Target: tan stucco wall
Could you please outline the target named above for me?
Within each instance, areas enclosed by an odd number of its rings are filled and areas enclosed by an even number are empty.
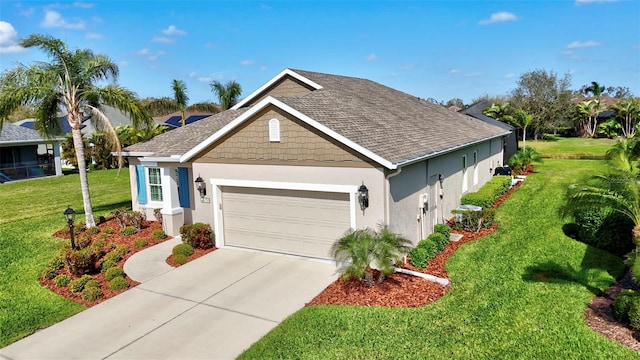
[[[213,144],[194,159],[194,163],[232,163],[282,165],[318,166],[367,167],[374,166],[363,157],[291,115],[275,107],[271,106],[257,114],[232,132]],[[280,141],[272,142],[269,138],[269,123],[270,119],[277,119],[280,124]]]
[[[307,85],[289,76],[287,76],[282,79],[266,89],[252,100],[245,105],[247,106],[251,106],[268,96],[279,97],[277,96],[287,97],[300,96],[308,93],[313,90]]]

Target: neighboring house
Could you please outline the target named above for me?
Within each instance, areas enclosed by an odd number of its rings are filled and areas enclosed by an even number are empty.
[[[329,250],[334,241],[350,229],[369,227],[373,228],[382,223],[416,243],[433,231],[433,226],[451,217],[451,210],[458,207],[462,193],[475,191],[491,178],[493,168],[503,161],[503,142],[511,131],[424,101],[418,98],[365,79],[286,69],[229,110],[158,136],[148,142],[135,144],[125,149],[125,155],[129,156],[133,209],[145,211],[150,219],[154,209],[161,209],[165,231],[174,236],[182,224],[200,222],[211,224],[215,233],[217,246],[233,246],[330,259]],[[197,180],[201,180],[206,192],[200,195]]]
[[[502,166],[507,164],[510,157],[517,152],[518,144],[517,129],[511,125],[499,121],[483,114],[484,110],[492,106],[492,103],[488,100],[484,99],[477,102],[462,110],[458,111],[464,114],[485,122],[502,128],[506,131],[510,131],[510,135],[504,137],[504,141],[503,145],[504,151],[502,162],[501,164],[497,164],[497,166]]]
[[[182,126],[182,115],[181,111],[177,111],[166,115],[157,117],[153,117],[155,122],[169,127],[169,129],[174,129]],[[185,125],[198,121],[213,115],[214,114],[209,112],[189,111],[185,111]]]
[[[0,135],[0,183],[7,181],[54,175],[62,175],[59,145],[61,139],[57,138],[51,139],[43,139],[37,131],[13,124],[14,123],[4,122]]]

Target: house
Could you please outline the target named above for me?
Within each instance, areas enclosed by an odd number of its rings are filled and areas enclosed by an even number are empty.
[[[173,129],[182,126],[182,114],[180,111],[176,111],[167,115],[157,117],[153,117],[155,122],[169,127],[169,129]],[[211,112],[197,111],[185,111],[185,125],[201,120],[210,116],[215,114]]]
[[[465,109],[459,110],[462,114],[468,115],[485,122],[502,128],[506,131],[508,131],[512,134],[504,137],[504,141],[503,145],[504,149],[502,165],[507,165],[510,157],[517,152],[518,144],[517,129],[511,125],[499,121],[483,114],[483,111],[491,106],[492,104],[489,100],[483,99],[469,106]],[[501,166],[499,163],[497,166]]]
[[[7,181],[14,180],[53,175],[62,175],[59,145],[61,139],[56,138],[52,139],[43,139],[37,131],[7,122],[4,122],[0,134],[0,183]]]
[[[434,225],[450,217],[451,210],[459,206],[462,193],[475,191],[491,178],[493,168],[503,161],[503,144],[510,131],[365,79],[298,70],[285,69],[232,108],[199,121],[126,148],[125,155],[129,156],[133,209],[145,211],[150,219],[154,209],[161,209],[165,231],[170,234],[177,234],[182,224],[200,222],[212,224],[218,246],[234,246],[320,258],[330,258],[329,250],[333,242],[351,228],[375,227],[383,222],[415,243],[431,233]]]

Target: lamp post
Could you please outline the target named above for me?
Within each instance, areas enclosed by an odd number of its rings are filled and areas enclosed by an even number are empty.
[[[74,222],[75,212],[69,205],[65,211],[64,210],[64,215],[68,223],[70,232],[70,236],[71,246],[74,251],[76,249],[74,241]]]

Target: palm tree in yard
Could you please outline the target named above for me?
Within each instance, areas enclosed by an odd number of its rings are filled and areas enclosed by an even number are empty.
[[[119,154],[119,163],[122,164],[121,147],[116,132],[109,120],[101,109],[101,105],[107,105],[117,108],[129,116],[135,125],[149,124],[150,118],[140,105],[135,93],[115,84],[119,72],[116,64],[105,55],[97,55],[87,49],[69,50],[66,44],[60,40],[47,35],[31,35],[19,42],[25,48],[37,47],[49,56],[51,61],[28,66],[19,65],[0,74],[0,123],[17,108],[26,105],[34,106],[37,114],[36,127],[44,136],[50,136],[59,131],[58,110],[66,110],[68,122],[70,126],[77,157],[86,223],[87,228],[95,226],[92,210],[81,126],[85,114],[90,114],[91,119],[102,126],[112,138]],[[99,86],[98,83],[110,79],[115,81],[109,85]]]
[[[533,116],[521,109],[517,109],[514,113],[513,120],[513,124],[522,129],[523,133],[523,148],[526,148],[526,131],[527,127],[531,124],[533,120]]]
[[[218,97],[221,108],[223,111],[228,109],[234,106],[238,101],[238,99],[241,94],[241,88],[240,84],[234,81],[230,81],[226,84],[222,84],[222,83],[218,81],[214,81],[210,83],[211,89],[216,95]]]

